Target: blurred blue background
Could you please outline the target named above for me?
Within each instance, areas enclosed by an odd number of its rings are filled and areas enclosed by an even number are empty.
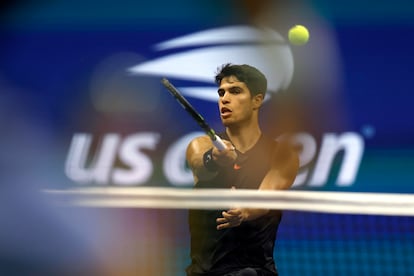
[[[0,269],[9,275],[57,274],[62,275],[182,275],[189,262],[186,217],[185,211],[56,207],[41,190],[99,186],[159,186],[191,188],[191,175],[183,160],[183,147],[190,138],[200,133],[198,127],[177,104],[160,84],[161,77],[166,76],[180,88],[213,87],[214,70],[207,70],[212,81],[186,77],[182,71],[206,72],[202,63],[187,59],[185,64],[167,63],[171,71],[158,66],[159,73],[128,74],[128,68],[175,55],[187,55],[190,51],[220,45],[211,35],[204,45],[188,45],[160,50],[159,43],[204,31],[233,26],[265,26],[279,33],[292,56],[294,67],[292,79],[285,91],[274,93],[263,108],[262,125],[275,138],[286,131],[302,134],[299,144],[303,149],[301,175],[293,189],[367,192],[414,193],[414,126],[412,65],[414,61],[414,4],[410,1],[266,1],[172,1],[156,0],[148,2],[128,1],[29,1],[3,1],[0,8],[0,118],[3,129],[0,139],[1,158]],[[414,275],[414,257],[413,218],[399,217],[314,214],[288,211],[282,224],[275,253],[281,275],[347,274]],[[193,94],[187,97],[215,129],[221,130],[216,104]],[[286,41],[289,28],[297,24],[308,26],[311,38],[305,46],[295,46]],[[275,79],[282,73],[276,69],[268,79]],[[339,147],[334,150],[328,146],[331,140]]]

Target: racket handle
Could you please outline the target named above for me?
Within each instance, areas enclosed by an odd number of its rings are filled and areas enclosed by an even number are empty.
[[[215,139],[212,140],[213,144],[217,149],[222,150],[226,149],[226,145],[225,144],[221,139],[219,136],[215,135]]]

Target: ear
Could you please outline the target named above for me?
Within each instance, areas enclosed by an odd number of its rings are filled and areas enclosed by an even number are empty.
[[[258,109],[260,108],[262,104],[264,99],[264,95],[262,94],[258,94],[253,97],[253,107],[254,109]]]

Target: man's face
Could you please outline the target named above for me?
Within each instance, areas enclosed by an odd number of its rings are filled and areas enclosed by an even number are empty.
[[[220,85],[218,89],[219,99],[219,107],[222,123],[226,126],[237,124],[243,124],[243,122],[247,122],[251,119],[254,108],[253,100],[251,96],[250,92],[248,88],[244,82],[240,82],[235,76],[230,76],[222,79]]]

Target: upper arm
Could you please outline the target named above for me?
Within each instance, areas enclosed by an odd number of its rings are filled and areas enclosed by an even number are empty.
[[[260,189],[282,190],[290,188],[293,184],[299,169],[299,157],[297,151],[287,142],[282,142],[277,145],[272,153],[272,156],[270,169],[263,180],[260,186]]]
[[[292,144],[287,141],[282,141],[284,142],[280,142],[273,153],[272,168],[280,171],[282,177],[292,181],[292,185],[299,169],[299,156],[297,151]]]

